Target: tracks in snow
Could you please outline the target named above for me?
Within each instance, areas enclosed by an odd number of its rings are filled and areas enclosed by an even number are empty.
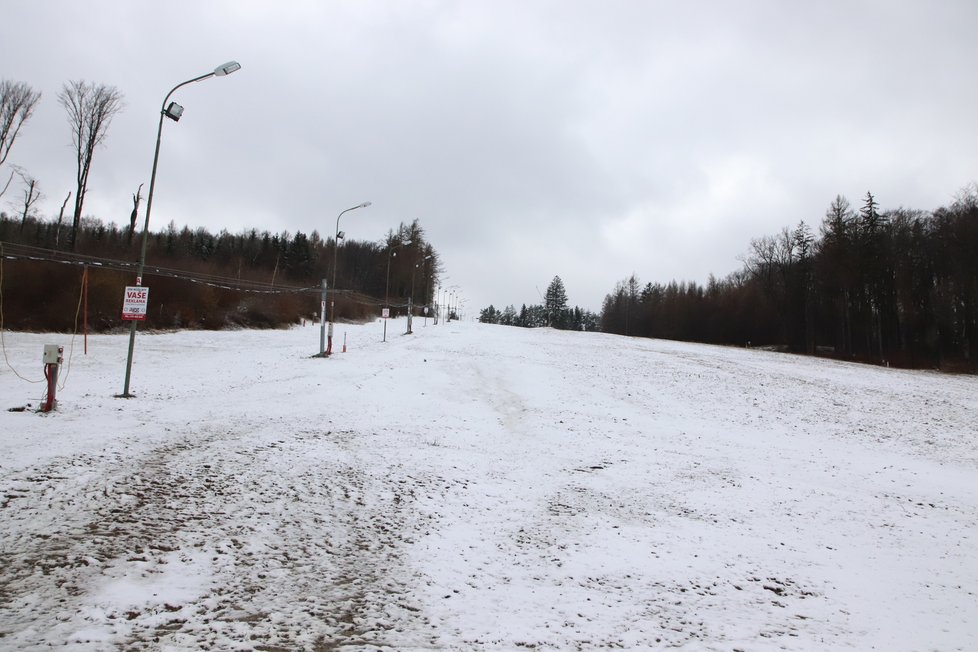
[[[229,429],[188,433],[145,455],[83,455],[55,461],[43,469],[4,479],[0,513],[7,525],[0,567],[0,642],[21,647],[67,642],[81,647],[114,644],[137,650],[167,644],[204,649],[240,640],[269,649],[333,649],[346,645],[437,645],[437,637],[410,588],[421,579],[405,564],[403,546],[427,530],[438,516],[417,507],[416,496],[451,490],[441,479],[408,474],[393,461],[384,466],[357,464],[356,432],[278,433]],[[55,627],[39,628],[38,614],[57,614]]]

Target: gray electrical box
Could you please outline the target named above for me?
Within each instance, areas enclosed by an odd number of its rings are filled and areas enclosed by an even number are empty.
[[[43,356],[43,364],[61,364],[63,361],[63,346],[52,344],[44,345]]]

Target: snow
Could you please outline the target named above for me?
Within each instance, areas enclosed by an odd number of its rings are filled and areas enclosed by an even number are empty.
[[[23,377],[40,380],[42,345],[59,342],[69,355],[55,413],[36,413],[44,389],[0,366],[0,556],[0,649],[29,650],[64,644],[75,650],[511,649],[678,648],[700,650],[978,650],[978,378],[872,367],[745,349],[453,322],[436,326],[418,319],[411,336],[393,319],[384,344],[381,323],[337,326],[338,339],[348,336],[348,352],[318,359],[318,325],[279,331],[139,333],[130,399],[122,399],[127,336],[91,335],[86,356],[79,336],[4,332],[5,357]]]

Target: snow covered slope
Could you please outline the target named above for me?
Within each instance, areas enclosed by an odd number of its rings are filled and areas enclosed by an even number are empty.
[[[126,336],[95,336],[85,357],[77,338],[56,413],[8,412],[9,408],[38,403],[44,389],[0,368],[0,649],[27,650],[68,643],[71,649],[500,649],[684,648],[714,650],[978,650],[978,379],[870,367],[757,351],[588,334],[416,320],[412,336],[401,336],[404,322],[391,322],[385,344],[380,323],[337,328],[349,337],[349,352],[318,360],[318,326],[282,331],[189,332],[138,335],[131,400],[114,398],[124,383]],[[6,356],[22,376],[39,379],[43,343],[69,344],[69,336],[4,333]]]

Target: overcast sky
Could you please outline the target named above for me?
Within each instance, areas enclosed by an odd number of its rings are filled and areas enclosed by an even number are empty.
[[[27,82],[44,95],[6,162],[22,166],[41,183],[43,216],[54,218],[76,175],[68,122],[56,97],[65,81],[82,79],[117,86],[127,103],[93,162],[84,214],[126,225],[136,187],[149,181],[160,106],[170,88],[234,58],[242,70],[182,88],[172,97],[186,108],[182,120],[165,124],[151,228],[159,231],[169,222],[212,230],[333,233],[338,212],[369,199],[373,206],[343,215],[341,226],[351,239],[378,240],[400,223],[419,219],[444,262],[447,285],[459,284],[471,314],[488,305],[536,303],[555,274],[563,278],[570,302],[596,311],[617,282],[634,273],[644,282],[723,277],[739,268],[751,240],[805,220],[816,228],[835,195],[845,195],[855,207],[870,190],[883,208],[933,209],[951,203],[956,192],[978,178],[978,4],[975,0],[713,1],[407,1],[89,0],[1,1],[0,78]],[[7,212],[17,188],[0,200]]]

